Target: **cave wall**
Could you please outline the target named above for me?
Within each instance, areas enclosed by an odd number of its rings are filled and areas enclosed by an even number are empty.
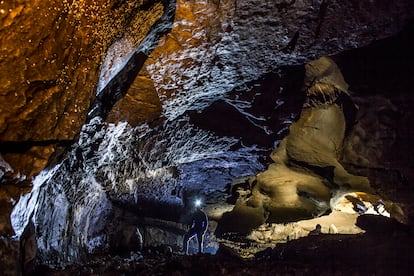
[[[0,31],[1,35],[0,64],[0,99],[2,103],[0,110],[0,138],[2,155],[11,165],[16,174],[30,177],[38,173],[46,165],[48,158],[58,145],[73,140],[79,132],[84,122],[91,103],[95,97],[95,91],[102,63],[108,48],[114,40],[126,33],[130,35],[132,44],[138,44],[145,36],[153,24],[161,17],[164,8],[162,1],[53,1],[3,1],[0,5]]]
[[[154,1],[26,1],[22,1],[1,1],[0,6],[0,157],[0,186],[1,224],[0,231],[2,237],[11,237],[14,233],[10,225],[10,213],[17,198],[22,194],[27,193],[30,187],[15,186],[15,182],[31,184],[32,177],[38,174],[47,164],[50,156],[56,152],[61,153],[76,139],[84,122],[91,104],[95,98],[97,82],[107,50],[113,41],[127,33],[131,35],[130,43],[135,46],[142,41],[152,26],[164,13],[164,1]],[[19,262],[23,257],[23,262],[32,263],[36,253],[30,247],[30,242],[12,241],[8,238],[3,238],[0,253],[0,266],[5,269],[4,273],[16,274],[20,272],[26,272]],[[26,253],[21,255],[21,245]]]

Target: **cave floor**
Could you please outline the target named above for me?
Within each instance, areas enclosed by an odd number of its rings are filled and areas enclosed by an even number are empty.
[[[221,247],[216,255],[202,254],[189,256],[164,253],[154,249],[150,250],[144,250],[142,254],[132,252],[130,256],[95,256],[86,264],[67,267],[63,269],[53,269],[41,266],[36,267],[34,274],[39,275],[68,275],[72,274],[83,275],[284,275],[288,274],[303,275],[360,275],[411,275],[414,268],[413,240],[411,236],[413,228],[379,216],[362,216],[359,222],[368,232],[364,234],[354,235],[324,234],[310,236],[289,242],[256,254],[253,259],[245,260],[238,257],[228,249]]]

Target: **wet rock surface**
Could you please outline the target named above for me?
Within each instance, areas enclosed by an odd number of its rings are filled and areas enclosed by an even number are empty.
[[[178,1],[174,26],[169,34],[163,38],[144,66],[154,84],[163,103],[163,113],[168,118],[173,119],[187,110],[195,107],[199,109],[204,108],[221,96],[243,83],[258,79],[264,74],[272,71],[283,65],[303,64],[324,55],[330,55],[348,49],[367,45],[372,41],[391,34],[396,30],[401,29],[409,15],[409,3],[405,1],[384,6],[384,3],[344,3],[340,1],[291,1],[265,2],[252,0],[241,3],[234,1],[224,1],[198,2]],[[368,11],[364,17],[359,16]],[[403,13],[402,17],[394,16]]]
[[[106,50],[113,39],[126,31],[131,31],[136,42],[142,40],[147,32],[133,29],[144,20],[148,21],[147,30],[161,16],[163,7],[158,1],[151,5],[134,5],[126,1],[117,3],[97,2],[92,3],[61,1],[38,1],[31,3],[24,1],[1,3],[2,37],[2,82],[2,102],[9,102],[9,106],[3,105],[1,115],[1,141],[24,141],[29,140],[40,141],[60,139],[71,139],[78,133],[86,115],[90,102],[93,97],[100,66]]]

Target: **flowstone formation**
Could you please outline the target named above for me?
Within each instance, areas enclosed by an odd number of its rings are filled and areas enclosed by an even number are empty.
[[[245,235],[249,234],[248,239],[267,244],[264,248],[273,242],[280,242],[305,236],[315,229],[320,233],[350,234],[363,232],[355,224],[359,214],[375,214],[402,219],[404,216],[400,207],[382,199],[377,195],[370,185],[367,177],[353,175],[345,170],[340,161],[343,157],[346,130],[352,129],[356,109],[351,100],[347,85],[338,67],[330,58],[323,57],[306,65],[306,74],[304,84],[306,99],[299,119],[290,126],[289,133],[271,154],[272,163],[267,170],[249,179],[250,190],[239,189],[239,197],[232,211],[224,214],[219,223],[216,233],[223,237],[231,238],[231,234],[237,233]],[[275,223],[275,226],[266,226],[265,223]],[[236,245],[224,242],[231,248]]]

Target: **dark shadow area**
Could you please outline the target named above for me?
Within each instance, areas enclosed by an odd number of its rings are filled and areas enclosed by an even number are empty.
[[[357,105],[362,105],[369,110],[376,111],[374,115],[382,127],[383,143],[382,147],[383,155],[380,160],[382,165],[374,168],[354,167],[348,167],[351,171],[368,176],[372,185],[381,195],[403,204],[410,221],[412,222],[414,217],[412,203],[414,172],[414,148],[412,144],[414,137],[413,123],[414,119],[414,87],[413,83],[414,69],[414,22],[412,19],[398,35],[383,40],[377,41],[366,47],[344,52],[332,57],[338,65],[350,87],[350,93]]]
[[[414,68],[414,21],[410,21],[400,34],[386,39],[374,42],[369,46],[344,52],[332,57],[340,68],[344,78],[350,86],[350,91],[359,94],[380,94],[395,97],[396,94],[409,94],[413,92],[414,88],[413,84]]]
[[[247,145],[257,145],[262,148],[273,149],[276,140],[281,140],[287,133],[289,124],[299,115],[305,98],[304,94],[301,90],[304,76],[304,66],[292,66],[281,68],[279,73],[274,72],[265,74],[262,78],[245,84],[243,87],[237,87],[227,95],[225,99],[221,99],[214,102],[202,111],[189,111],[190,122],[204,130],[212,131],[219,136],[228,136],[240,138],[241,142]]]
[[[4,142],[0,142],[0,151],[2,154],[13,153],[23,153],[27,152],[30,148],[35,147],[42,147],[52,145],[56,145],[64,147],[70,146],[73,142],[73,140],[48,140],[44,141],[18,141],[14,142],[10,141]]]

